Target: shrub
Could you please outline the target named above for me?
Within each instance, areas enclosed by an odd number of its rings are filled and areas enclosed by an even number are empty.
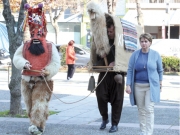
[[[171,72],[169,71],[178,72],[180,71],[180,58],[175,57],[171,56],[161,56],[162,58],[163,67],[165,72]]]
[[[66,49],[67,45],[63,45],[58,48],[58,49],[61,55],[61,66],[67,65],[66,64]]]

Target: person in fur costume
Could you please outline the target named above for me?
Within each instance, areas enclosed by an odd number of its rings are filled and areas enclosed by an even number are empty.
[[[100,126],[100,130],[104,130],[109,122],[108,117],[108,102],[112,103],[111,104],[112,109],[111,116],[111,127],[109,130],[110,133],[117,132],[118,130],[118,124],[120,120],[123,105],[124,93],[124,73],[110,72],[106,73],[104,72],[100,72],[98,79],[98,84],[99,84],[96,89],[97,102],[98,104],[99,111],[102,117],[102,123]],[[115,64],[115,43],[114,45],[115,37],[115,25],[113,20],[110,15],[106,14],[101,11],[99,6],[93,2],[91,2],[87,5],[87,9],[90,17],[90,21],[92,34],[92,42],[91,51],[97,50],[96,51],[96,57],[97,61],[101,61],[102,65],[100,66],[107,66],[105,61],[104,59],[106,56],[107,60],[108,66],[114,66]],[[117,74],[118,74],[122,77],[120,77],[121,81],[120,82],[115,80]],[[91,63],[95,62],[92,59]]]
[[[50,79],[59,71],[60,65],[60,58],[58,54],[57,50],[55,46],[52,42],[46,41],[46,35],[47,33],[45,16],[43,10],[43,5],[39,3],[38,7],[32,8],[27,4],[25,4],[25,9],[27,10],[27,14],[26,19],[24,23],[28,23],[31,36],[31,40],[26,42],[17,49],[14,55],[13,62],[16,68],[22,70],[21,92],[24,99],[25,104],[27,113],[30,120],[30,125],[29,129],[30,134],[35,135],[40,135],[44,132],[45,128],[45,124],[49,114],[48,109],[48,104],[51,98],[53,87],[53,81]]]

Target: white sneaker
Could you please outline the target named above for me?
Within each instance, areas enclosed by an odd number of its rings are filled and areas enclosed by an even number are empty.
[[[30,134],[33,135],[42,135],[43,132],[40,131],[37,127],[38,126],[32,125],[28,128]]]

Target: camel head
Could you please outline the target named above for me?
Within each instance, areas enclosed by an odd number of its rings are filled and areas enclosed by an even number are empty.
[[[104,15],[104,14],[101,9],[100,6],[96,3],[92,1],[88,3],[90,4],[87,5],[87,11],[89,15],[91,20],[95,20],[95,19],[100,17],[100,16]]]

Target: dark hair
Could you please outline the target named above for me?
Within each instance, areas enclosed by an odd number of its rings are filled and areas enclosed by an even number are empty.
[[[114,24],[113,20],[111,16],[107,14],[105,14],[106,21],[106,25],[108,29],[109,28],[113,25],[114,27]]]
[[[75,43],[75,41],[74,40],[70,40],[69,42],[73,41],[71,42]]]
[[[140,35],[139,40],[139,41],[143,38],[147,39],[148,41],[152,43],[152,35],[149,33],[144,33]]]
[[[68,45],[72,45],[76,42],[74,40],[70,40],[68,44]]]

